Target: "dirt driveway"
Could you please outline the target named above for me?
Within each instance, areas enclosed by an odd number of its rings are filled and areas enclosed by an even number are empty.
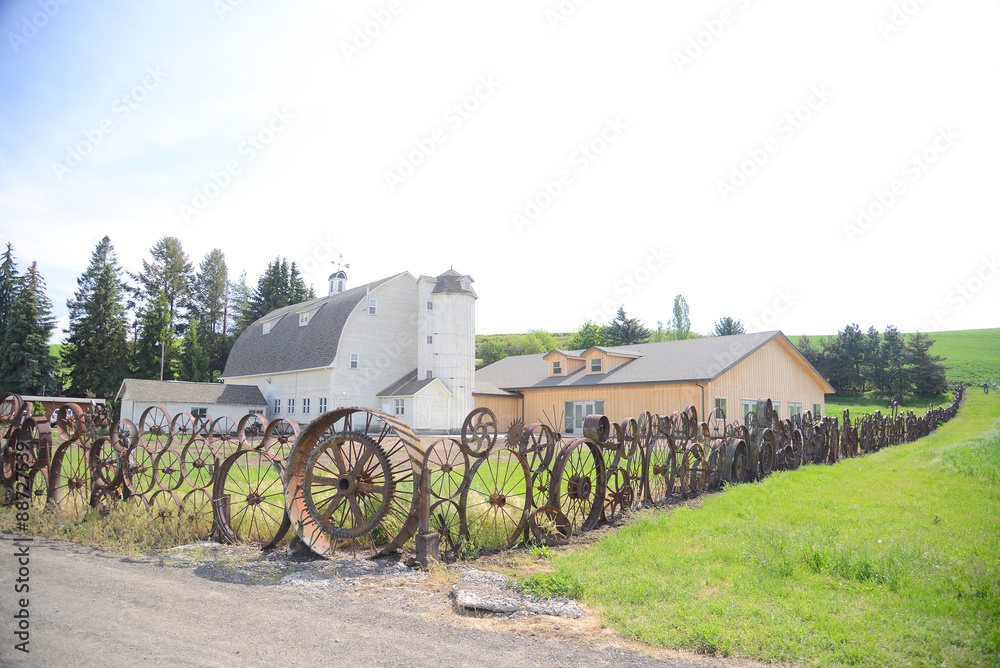
[[[448,596],[455,578],[448,572],[426,574],[393,560],[328,562],[297,559],[285,553],[263,556],[253,550],[205,544],[177,548],[165,557],[130,558],[103,553],[66,542],[37,539],[30,545],[30,655],[15,650],[15,612],[23,595],[13,593],[18,569],[12,535],[0,537],[0,608],[4,630],[0,645],[0,662],[4,666],[327,666],[339,664],[366,666],[663,666],[750,665],[646,650],[617,639],[588,611],[577,621],[545,616],[501,616],[455,610]]]

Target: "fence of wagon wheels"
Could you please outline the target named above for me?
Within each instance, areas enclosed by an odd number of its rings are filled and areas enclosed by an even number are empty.
[[[481,407],[467,415],[459,437],[440,438],[426,445],[398,417],[366,408],[343,408],[321,415],[300,432],[297,423],[250,413],[237,421],[148,408],[136,423],[126,419],[111,424],[71,403],[57,409],[55,439],[45,417],[29,416],[18,394],[0,394],[3,499],[67,514],[109,510],[113,504],[130,503],[163,519],[184,518],[219,540],[273,547],[291,530],[314,552],[329,556],[341,550],[362,556],[375,556],[398,550],[415,538],[433,536],[441,554],[453,558],[528,542],[563,545],[576,535],[643,507],[691,498],[722,485],[758,481],[772,472],[859,456],[921,437],[955,415],[965,390],[959,385],[953,403],[918,416],[893,409],[887,414],[815,418],[809,413],[781,421],[770,400],[763,397],[742,421],[729,422],[718,408],[700,420],[694,405],[664,416],[646,411],[617,423],[597,414],[586,417],[582,437],[566,438],[550,425],[513,422],[502,436],[495,414]]]

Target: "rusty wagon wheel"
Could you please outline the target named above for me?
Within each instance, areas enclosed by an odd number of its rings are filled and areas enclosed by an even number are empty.
[[[109,431],[109,439],[112,445],[122,453],[126,451],[131,447],[138,444],[139,438],[139,434],[137,426],[130,420],[126,419],[122,419],[112,425]]]
[[[299,435],[300,430],[297,423],[283,418],[266,423],[262,448],[283,468]]]
[[[198,489],[208,489],[212,487],[219,461],[213,449],[208,441],[201,437],[197,437],[184,447],[181,454],[181,468],[184,479],[191,487]]]
[[[770,429],[765,429],[761,437],[757,466],[757,474],[759,480],[771,474],[774,469],[776,454],[776,446],[774,432]]]
[[[124,473],[122,463],[122,452],[116,448],[109,437],[99,437],[90,448],[89,457],[89,462],[94,488],[104,490],[114,490],[122,484]]]
[[[195,488],[185,494],[182,500],[181,513],[182,519],[190,523],[200,536],[204,537],[210,535],[214,521],[213,507],[210,492],[202,488]]]
[[[258,543],[265,547],[272,546],[282,539],[290,526],[285,510],[281,472],[271,457],[260,450],[241,450],[227,457],[219,467],[213,493],[214,521],[225,541],[233,543]]]
[[[171,424],[171,431],[173,435],[173,442],[178,449],[182,448],[196,436],[195,427],[195,419],[189,412],[179,412],[172,417]]]
[[[54,455],[49,475],[50,479],[50,500],[64,512],[82,514],[91,506],[91,480],[89,468],[89,449],[75,441],[70,441],[59,446]]]
[[[566,516],[575,532],[585,531],[594,527],[599,521],[606,492],[607,478],[600,446],[591,440],[578,437],[563,447],[554,465],[548,505],[555,507]]]
[[[154,454],[162,451],[169,447],[173,437],[171,426],[171,416],[166,410],[158,406],[151,406],[144,410],[137,425],[139,432],[139,444]]]
[[[470,412],[464,420],[461,431],[461,442],[466,453],[473,458],[483,458],[491,452],[496,442],[498,431],[496,415],[487,407],[479,407]]]
[[[474,464],[459,503],[463,517],[462,538],[481,549],[504,549],[513,546],[523,534],[532,501],[531,476],[525,460],[516,452],[504,449],[498,449],[481,458]]]
[[[731,468],[731,480],[736,483],[741,483],[746,481],[749,461],[749,451],[745,440],[740,439],[735,442]]]
[[[162,490],[171,491],[175,491],[180,487],[184,480],[181,462],[181,458],[176,451],[169,449],[158,454],[154,462],[154,479],[158,488]]]
[[[549,468],[556,449],[556,437],[550,429],[543,424],[536,423],[529,426],[524,432],[517,451],[525,460],[533,475],[542,470]]]
[[[216,419],[212,424],[211,429],[211,444],[214,450],[221,459],[226,459],[241,449],[240,447],[238,429],[238,423],[227,416],[223,416]]]
[[[627,512],[632,508],[635,502],[635,492],[625,469],[618,467],[607,474],[607,489],[601,516],[604,521],[614,524]]]
[[[668,431],[661,431],[650,443],[646,453],[643,471],[643,484],[646,494],[646,500],[654,504],[661,503],[667,499],[673,492],[676,465],[675,460],[675,442]]]
[[[555,507],[546,505],[536,508],[530,515],[528,520],[530,529],[535,542],[549,546],[558,546],[568,544],[573,534],[573,528],[568,518]]]
[[[23,408],[23,401],[20,395],[9,392],[5,392],[0,395],[0,425],[4,429],[0,432],[5,438],[7,435],[6,430],[13,426],[20,418]]]
[[[89,421],[83,409],[77,403],[67,403],[57,408],[57,418],[56,422],[57,432],[62,442],[75,440],[87,445],[93,442],[96,432],[93,423]]]
[[[330,557],[341,547],[356,555],[377,556],[399,550],[415,533],[419,524],[418,514],[422,466],[425,453],[413,431],[395,416],[381,411],[362,408],[342,408],[322,414],[302,431],[285,464],[285,507],[300,540],[317,554]],[[380,519],[373,524],[368,521],[376,512]],[[388,477],[381,464],[388,461]],[[367,531],[360,530],[369,525],[373,528]],[[384,499],[378,506],[376,499]]]
[[[202,413],[194,417],[193,431],[196,436],[211,440],[211,427],[213,423],[212,417],[206,413]]]
[[[127,450],[123,457],[123,463],[124,483],[131,495],[146,496],[157,486],[154,476],[156,455],[141,445],[135,445]]]
[[[424,466],[428,473],[431,496],[438,499],[457,499],[464,489],[469,478],[470,470],[470,460],[457,439],[437,439],[426,449]]]
[[[27,490],[30,495],[29,506],[31,510],[41,510],[45,508],[50,501],[49,468],[42,466],[34,466],[28,472],[27,477],[28,485]]]
[[[457,553],[461,545],[463,518],[460,505],[457,499],[442,499],[437,501],[429,507],[430,521],[430,529],[438,534],[440,549],[445,552],[451,554]]]
[[[241,447],[251,449],[257,449],[262,448],[264,444],[266,431],[268,426],[268,421],[260,414],[251,413],[242,417],[238,423],[237,428],[238,440]]]

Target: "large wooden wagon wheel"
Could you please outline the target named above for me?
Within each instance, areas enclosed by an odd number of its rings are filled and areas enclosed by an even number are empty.
[[[331,557],[340,549],[362,556],[378,556],[398,550],[415,534],[419,521],[418,513],[422,467],[425,454],[417,438],[407,425],[394,416],[382,411],[362,408],[342,408],[321,415],[302,431],[285,464],[285,505],[292,524],[302,542],[318,554]]]

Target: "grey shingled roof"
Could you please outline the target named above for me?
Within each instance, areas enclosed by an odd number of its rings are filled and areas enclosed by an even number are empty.
[[[340,336],[350,314],[371,290],[404,274],[404,272],[330,296],[277,309],[254,322],[239,337],[230,352],[222,378],[327,367],[336,357]],[[319,306],[307,325],[300,328],[297,313]],[[272,326],[268,334],[263,334],[263,322],[280,317],[280,321]]]
[[[416,369],[376,394],[377,397],[388,397],[397,396],[402,397],[414,395],[429,384],[433,382],[434,378],[417,379],[417,371]]]
[[[774,338],[784,336],[779,330],[759,333],[691,339],[686,340],[603,348],[608,353],[622,352],[641,355],[604,374],[587,375],[585,368],[560,377],[549,377],[548,365],[542,354],[506,357],[476,372],[476,392],[492,387],[510,391],[556,387],[572,387],[672,383],[714,380]],[[573,355],[583,351],[566,351]]]
[[[460,281],[464,278],[468,278],[470,284],[475,281],[469,276],[462,274],[451,268],[449,270],[436,277],[436,285],[432,290],[432,294],[456,293],[461,294],[470,294],[476,297],[475,290],[463,288]]]
[[[125,379],[119,391],[120,397],[126,386],[133,401],[144,403],[178,403],[259,406],[263,407],[267,404],[258,386],[215,383],[204,383],[173,381],[159,381],[139,379]]]

